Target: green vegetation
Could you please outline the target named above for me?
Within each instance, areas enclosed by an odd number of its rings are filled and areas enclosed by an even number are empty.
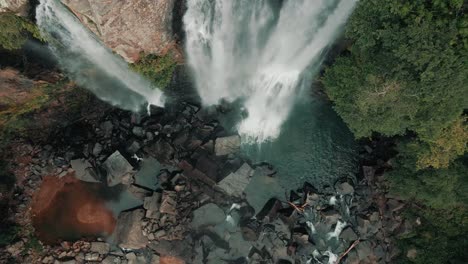
[[[170,52],[163,56],[159,56],[152,54],[141,54],[141,58],[137,63],[131,64],[131,68],[135,71],[139,73],[151,81],[155,88],[164,89],[169,85],[176,67],[177,63],[174,59],[172,54]]]
[[[0,16],[0,47],[7,50],[15,50],[20,49],[23,45],[29,38],[33,37],[37,39],[42,40],[40,32],[36,25],[28,21],[27,20],[12,13],[2,13]]]
[[[322,80],[327,93],[334,102],[334,107],[358,138],[371,137],[375,133],[398,139],[398,155],[393,163],[393,171],[385,173],[391,183],[391,191],[419,205],[422,209],[410,213],[425,219],[417,232],[401,241],[403,247],[416,246],[423,253],[418,255],[416,263],[444,263],[451,257],[456,258],[466,254],[468,227],[468,164],[466,155],[468,138],[468,120],[466,114],[468,107],[468,17],[465,13],[467,5],[464,0],[432,0],[397,1],[360,0],[346,28],[346,36],[353,44],[337,58],[333,65],[327,68]]]

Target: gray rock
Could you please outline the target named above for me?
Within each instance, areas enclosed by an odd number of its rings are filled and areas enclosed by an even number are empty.
[[[133,126],[132,133],[136,136],[142,138],[146,137],[145,136],[145,132],[142,127],[135,126],[134,128]]]
[[[144,188],[142,188],[136,185],[133,184],[129,186],[127,190],[136,198],[142,201],[144,201],[145,198],[151,195],[152,192]]]
[[[98,177],[90,163],[87,160],[83,159],[76,159],[70,161],[72,169],[75,171],[74,177],[82,181],[89,182],[99,182]]]
[[[141,145],[138,141],[134,140],[132,143],[127,149],[129,153],[134,154],[140,150],[141,146]]]
[[[91,245],[90,251],[92,252],[96,252],[102,255],[108,254],[110,250],[110,246],[108,243],[102,242],[92,242]]]
[[[149,218],[156,219],[154,218],[159,218],[160,213],[159,210],[161,198],[161,194],[156,192],[154,192],[153,195],[144,199],[144,207],[147,211],[146,212],[146,217]]]
[[[223,210],[215,204],[213,203],[209,203],[197,209],[193,212],[193,219],[191,225],[193,228],[198,229],[207,226],[213,226],[224,222],[226,217],[226,216]]]
[[[55,264],[76,264],[77,262],[76,260],[72,260],[64,261],[55,260],[54,263]]]
[[[217,186],[219,188],[229,195],[237,197],[241,197],[245,189],[249,183],[254,171],[246,162],[234,173],[232,173],[218,183]]]
[[[111,121],[107,121],[103,122],[100,126],[100,127],[103,131],[104,132],[104,136],[107,138],[111,137],[113,128],[113,125]]]
[[[143,209],[139,209],[133,211],[120,213],[117,222],[116,231],[115,231],[117,243],[121,248],[132,249],[138,249],[143,248],[148,244],[148,239],[143,235],[141,223],[140,223],[143,218],[145,213]]]
[[[217,156],[221,156],[231,154],[239,151],[240,149],[241,140],[240,136],[236,135],[233,136],[218,138],[215,141],[215,153]]]
[[[102,151],[103,147],[100,143],[96,143],[93,148],[92,152],[94,156],[98,156]]]
[[[345,182],[343,182],[337,186],[337,193],[343,195],[350,194],[354,193],[354,188],[349,183]]]
[[[340,235],[341,238],[347,241],[355,241],[358,237],[356,233],[355,233],[351,227],[348,227],[344,229]]]
[[[99,259],[99,253],[91,252],[93,253],[86,253],[84,257],[84,260],[87,261],[98,261]]]
[[[122,183],[122,179],[126,176],[133,174],[133,168],[127,160],[123,157],[119,151],[115,151],[111,156],[107,158],[103,165],[107,172],[107,182],[108,186],[114,186],[118,184]]]
[[[101,264],[121,264],[122,262],[122,261],[118,256],[108,255],[107,257],[102,260]]]

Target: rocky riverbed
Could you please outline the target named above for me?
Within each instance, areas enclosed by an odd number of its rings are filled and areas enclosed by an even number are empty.
[[[2,259],[26,263],[389,263],[399,254],[392,237],[407,233],[415,223],[404,222],[399,214],[405,205],[395,197],[385,197],[385,181],[379,174],[387,164],[383,162],[370,166],[363,166],[359,177],[339,179],[334,186],[323,187],[307,181],[298,190],[285,190],[284,197],[271,197],[260,210],[255,210],[251,203],[256,200],[253,194],[244,192],[254,178],[262,177],[264,184],[274,183],[278,176],[273,164],[265,162],[254,164],[240,154],[240,136],[228,133],[217,120],[217,109],[203,109],[191,103],[183,102],[165,109],[151,108],[151,116],[109,108],[93,118],[83,119],[61,130],[52,137],[47,146],[33,147],[23,143],[15,146],[16,171],[28,179],[14,198],[18,204],[15,217],[32,229],[41,230],[41,226],[29,220],[42,213],[67,214],[79,227],[91,223],[104,228],[83,233],[83,239],[72,239],[49,228],[54,241],[43,246],[43,250],[34,254],[26,246],[31,238],[25,237],[2,251]],[[83,199],[83,203],[70,203],[69,210],[49,211],[42,212],[36,207],[44,198],[38,197],[38,190],[43,182],[51,177],[63,182],[71,176],[76,181],[101,186],[90,190],[103,193],[101,200]],[[112,211],[115,224],[110,230],[100,216],[106,210]],[[54,227],[54,218],[49,216],[47,225]],[[361,155],[374,151],[369,146]],[[65,202],[51,198],[53,203]]]

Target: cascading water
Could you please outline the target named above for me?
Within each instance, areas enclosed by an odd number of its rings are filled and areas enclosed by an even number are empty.
[[[70,76],[74,80],[80,85],[90,90],[100,98],[112,104],[128,110],[138,111],[144,104],[162,106],[163,104],[163,96],[161,91],[152,87],[150,82],[130,70],[125,61],[115,55],[98,41],[95,36],[84,27],[76,17],[57,0],[41,0],[37,10],[37,22],[43,34],[47,36],[52,50],[58,59],[60,65]]]
[[[194,73],[198,90],[204,104],[210,105],[218,103],[222,99],[233,101],[238,99],[243,100],[248,115],[238,126],[239,133],[249,140],[260,142],[275,138],[279,135],[281,126],[288,116],[297,97],[299,97],[304,87],[310,86],[310,78],[313,73],[317,72],[325,50],[334,39],[350,14],[357,0],[285,0],[281,1],[265,0],[187,0],[188,10],[184,18],[187,40],[186,47],[188,55],[188,61]]]

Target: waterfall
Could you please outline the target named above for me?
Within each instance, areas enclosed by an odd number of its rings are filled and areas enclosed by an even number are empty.
[[[301,95],[305,87],[310,87],[312,74],[317,72],[326,50],[339,33],[343,25],[350,14],[357,0],[285,0],[281,1],[269,0],[187,0],[188,10],[184,17],[184,23],[186,31],[186,49],[188,56],[188,62],[194,73],[198,91],[204,104],[209,105],[215,104],[222,100],[232,101],[239,100],[243,103],[248,115],[238,126],[239,133],[250,141],[260,142],[273,139],[279,135],[281,126],[288,116],[295,102]]]
[[[163,105],[163,98],[161,90],[153,88],[150,82],[130,70],[126,62],[121,58],[115,55],[107,48],[87,29],[81,23],[67,8],[57,0],[40,0],[40,4],[37,9],[37,23],[41,31],[48,39],[51,49],[58,59],[60,67],[78,84],[90,90],[98,97],[112,104],[128,110],[139,111],[144,104],[161,106]]]

